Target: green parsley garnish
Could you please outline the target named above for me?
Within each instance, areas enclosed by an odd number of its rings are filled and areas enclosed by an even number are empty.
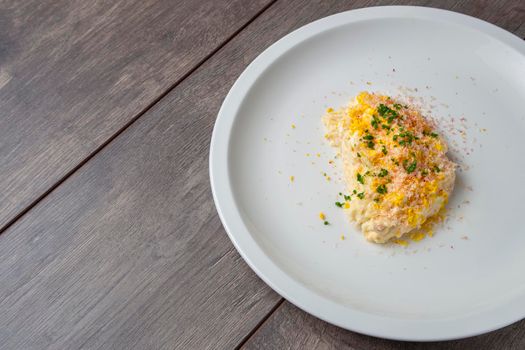
[[[339,202],[335,202],[335,204],[336,206],[341,208],[343,205],[343,203]]]
[[[385,194],[387,193],[387,189],[385,184],[381,184],[383,185],[379,185],[376,189],[376,191],[380,194]]]
[[[328,221],[324,221],[324,225],[329,225],[329,222]]]
[[[360,158],[361,156],[359,152],[357,152],[357,157]]]
[[[385,118],[387,120],[388,124],[391,124],[395,118],[400,117],[400,116],[397,111],[394,110],[383,104],[380,104],[377,108],[377,110],[381,117]]]
[[[364,184],[364,177],[359,173],[357,173],[357,181],[362,184]]]
[[[434,165],[433,170],[434,172],[438,173],[442,170],[436,165]]]
[[[362,193],[358,193],[357,196],[359,199],[363,199],[364,197],[364,192],[360,192]]]
[[[379,125],[379,119],[374,115],[373,114],[371,124],[374,129],[378,129]]]
[[[379,104],[379,107],[378,105],[377,110],[380,116],[384,117],[386,113],[388,113],[390,110],[391,109],[387,106],[383,104]]]
[[[414,135],[410,132],[408,131],[404,131],[397,135],[394,135],[394,141],[398,139],[399,137],[402,140],[398,141],[399,145],[403,146],[407,144],[410,145],[411,145],[414,139]]]
[[[354,188],[353,193],[353,194],[357,194],[357,192]]]
[[[438,137],[438,134],[433,132],[430,132],[425,130],[421,133],[425,136],[430,136],[434,138]]]
[[[394,106],[393,107],[398,110],[400,110],[402,107],[402,105],[397,103],[392,105]]]
[[[388,175],[388,170],[387,170],[383,168],[382,168],[378,174],[378,177],[384,177]]]
[[[374,145],[373,139],[374,141],[374,136],[373,136],[367,132],[369,131],[367,130],[364,131],[367,133],[364,137],[363,135],[363,140],[364,140],[368,141],[366,143],[368,147],[368,148],[373,149],[375,144]]]
[[[351,200],[351,196],[349,195],[344,195],[344,199],[347,201],[350,201]]]
[[[382,149],[383,150],[381,150],[384,155],[386,155],[388,153],[386,148],[383,144]]]
[[[411,163],[409,165],[408,160],[405,159],[403,162],[403,166],[407,173],[410,173],[414,172],[417,166],[417,161],[415,160]]]

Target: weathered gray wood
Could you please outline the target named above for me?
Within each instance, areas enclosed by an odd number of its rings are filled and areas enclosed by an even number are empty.
[[[0,341],[1,347],[11,349],[138,348],[176,348],[181,349],[232,348],[242,340],[272,308],[280,298],[255,276],[238,256],[225,234],[216,213],[209,187],[207,156],[210,136],[216,113],[228,89],[247,63],[242,61],[243,53],[250,60],[265,47],[264,40],[253,47],[238,39],[222,55],[185,81],[137,122],[0,236]],[[252,42],[262,32],[260,23],[257,31],[251,31]]]
[[[5,0],[0,2],[0,148],[0,228],[14,218],[139,113],[261,10],[271,0],[242,1],[238,0],[203,1],[187,0],[120,0],[116,1],[52,0]]]
[[[220,224],[210,195],[208,175],[208,147],[215,116],[228,89],[247,64],[266,47],[290,31],[315,19],[350,8],[374,4],[366,1],[296,1],[279,1],[273,5],[194,73],[0,236],[0,344],[6,348],[36,349],[115,348],[176,348],[181,349],[232,348],[241,342],[281,299],[254,275],[236,253]],[[256,344],[260,335],[267,331],[271,321],[281,313],[279,309],[248,341],[247,345]],[[520,343],[523,331],[512,328],[509,337]],[[339,337],[347,337],[347,331],[336,329]],[[457,1],[449,1],[440,6],[452,7]],[[376,346],[365,341],[357,347]],[[299,323],[291,323],[292,327],[308,327]],[[301,318],[311,317],[297,310]]]
[[[300,350],[307,349],[311,350],[346,349],[407,350],[425,349],[432,350],[470,350],[491,349],[520,350],[525,348],[525,320],[491,333],[471,338],[453,341],[424,343],[393,341],[372,337],[344,330],[320,320],[306,313],[286,301],[281,305],[244,345],[241,349],[250,350],[295,349]]]

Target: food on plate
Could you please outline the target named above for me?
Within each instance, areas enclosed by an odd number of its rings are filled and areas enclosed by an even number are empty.
[[[424,118],[418,109],[384,95],[366,92],[362,92],[346,106],[337,110],[329,108],[322,119],[326,129],[326,139],[338,150],[343,162],[346,192],[342,194],[344,201],[335,204],[345,210],[351,220],[358,224],[367,240],[377,243],[385,243],[416,231],[430,218],[438,213],[445,205],[454,187],[456,164],[447,158],[447,143],[436,131],[432,123]]]

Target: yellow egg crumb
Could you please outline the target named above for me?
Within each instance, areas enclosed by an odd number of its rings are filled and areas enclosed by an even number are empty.
[[[423,240],[421,239],[425,238],[425,234],[422,232],[414,232],[410,234],[410,239],[417,242],[418,241]]]
[[[321,220],[325,220],[326,218],[325,214],[322,212],[319,213],[319,217]]]
[[[401,239],[398,239],[394,240],[394,243],[402,246],[406,247],[410,244],[406,241]]]
[[[344,234],[341,234],[340,238],[341,240],[345,240],[345,238]]]
[[[293,175],[291,176],[290,177],[290,182],[294,182],[295,178]]]
[[[347,209],[351,208],[350,207],[350,203],[349,202],[345,202],[344,204],[344,208]]]
[[[296,127],[296,126],[293,122],[291,125],[292,130],[293,129],[297,128]]]

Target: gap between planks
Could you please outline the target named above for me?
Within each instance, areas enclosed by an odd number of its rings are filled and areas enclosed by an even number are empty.
[[[259,322],[240,342],[234,349],[236,350],[240,350],[257,332],[266,322],[279,308],[284,303],[285,299],[281,297],[281,298],[272,308]]]
[[[157,97],[128,122],[125,124],[91,153],[70,170],[55,183],[51,186],[42,194],[38,197],[0,228],[0,235],[4,233],[7,229],[24,216],[42,200],[51,193],[63,183],[71,176],[86,164],[101,151],[145,114],[149,110],[179,85],[232,40],[262,14],[279,0],[273,0],[263,7],[245,23],[236,30],[220,44],[203,58],[195,65]]]

